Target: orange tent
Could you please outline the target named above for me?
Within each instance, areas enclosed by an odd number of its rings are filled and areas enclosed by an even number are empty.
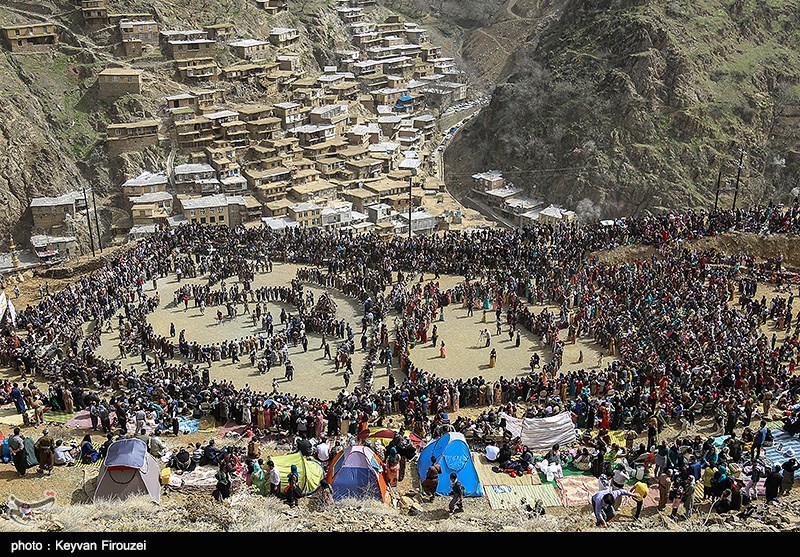
[[[387,487],[384,475],[384,468],[381,459],[368,447],[361,445],[351,445],[343,451],[335,456],[329,467],[327,480],[333,491],[334,499],[338,500],[348,497],[372,497],[387,502]]]

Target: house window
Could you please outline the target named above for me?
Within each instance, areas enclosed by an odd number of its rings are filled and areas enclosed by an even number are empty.
[[[209,217],[210,224],[211,223],[215,223],[216,219],[214,216],[213,216]]]
[[[205,215],[205,209],[200,209],[199,213],[201,216]]]
[[[219,222],[223,222],[225,219],[224,215],[220,215],[219,218]]]
[[[195,217],[195,210],[191,210],[190,212],[190,216],[193,217]]]

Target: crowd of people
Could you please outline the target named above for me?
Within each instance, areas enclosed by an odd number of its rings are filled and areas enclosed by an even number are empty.
[[[265,228],[216,227],[193,224],[159,230],[108,261],[103,268],[17,312],[15,325],[4,328],[0,361],[13,367],[23,379],[41,375],[60,387],[62,395],[54,405],[64,407],[63,392],[69,392],[74,408],[96,408],[97,426],[106,431],[111,413],[124,432],[132,414],[151,412],[158,431],[175,432],[178,416],[215,416],[221,423],[231,419],[265,432],[275,424],[292,435],[355,433],[366,423],[382,423],[391,414],[403,415],[402,427],[422,437],[435,434],[447,414],[466,406],[525,404],[528,417],[569,411],[582,431],[623,429],[649,433],[645,451],[659,453],[659,434],[669,422],[684,430],[703,414],[713,415],[723,435],[750,424],[760,404],[765,417],[772,408],[791,416],[800,395],[800,381],[793,374],[797,359],[800,316],[793,317],[794,294],[759,300],[753,285],[764,280],[780,286],[793,280],[779,258],[758,264],[749,256],[689,248],[685,241],[735,230],[765,234],[800,233],[800,199],[787,206],[639,217],[616,222],[539,224],[521,229],[491,229],[385,240],[373,234],[295,228],[278,235]],[[270,393],[213,380],[202,366],[218,358],[249,356],[253,365],[284,365],[290,378],[287,343],[307,343],[307,331],[342,341],[334,360],[352,372],[347,354],[355,352],[355,330],[334,315],[314,313],[304,282],[335,288],[364,305],[360,347],[368,354],[358,384],[329,401],[280,392],[275,381]],[[542,365],[533,360],[528,376],[452,380],[432,375],[413,362],[412,349],[420,343],[443,341],[433,329],[453,307],[479,311],[518,343],[522,327],[543,341],[551,357]],[[239,306],[262,328],[257,336],[204,346],[180,334],[177,349],[172,337],[157,335],[146,318],[161,305],[155,286],[172,272],[183,277],[208,277],[208,285],[183,285],[174,293],[175,306],[226,307],[229,318],[237,315]],[[117,314],[122,354],[139,353],[147,370],[140,372],[94,353]],[[562,373],[564,345],[579,340],[596,343],[602,353],[598,366]],[[252,288],[255,273],[271,270],[274,260],[305,265],[290,286]],[[611,264],[601,262],[592,252],[637,243],[655,246],[658,253],[650,258]],[[282,330],[276,329],[266,305],[273,300],[295,305],[296,315],[281,313]],[[439,273],[464,276],[463,282],[445,291],[438,283]],[[375,376],[386,362],[389,385],[376,389]],[[761,326],[771,322],[784,338],[768,338]],[[491,429],[469,420],[457,425],[473,432]],[[433,274],[432,281],[411,282],[416,273]],[[111,399],[97,396],[98,388],[114,388]],[[391,373],[392,361],[397,361],[402,380]],[[534,312],[532,304],[557,307]],[[391,309],[398,312],[393,324],[388,321]],[[602,355],[614,357],[602,367]]]

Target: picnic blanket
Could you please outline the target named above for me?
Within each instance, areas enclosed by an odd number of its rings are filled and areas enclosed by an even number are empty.
[[[644,499],[643,509],[654,507],[658,506],[659,491],[657,485],[649,486],[649,490]],[[636,505],[636,501],[630,497],[623,497],[621,507],[630,507],[635,509]],[[695,497],[696,503],[702,497],[702,493],[698,496],[696,490]]]
[[[550,485],[528,485],[524,486],[520,485],[511,486],[505,485],[490,485],[485,487],[484,493],[488,498],[491,509],[500,510],[519,509],[522,497],[528,503],[533,505],[537,499],[542,499],[544,506],[548,507],[563,506],[554,487]]]
[[[250,424],[237,425],[235,421],[230,420],[218,432],[216,437],[219,439],[225,438],[228,433],[234,433],[240,436],[244,435],[246,431],[250,428]]]
[[[524,474],[513,477],[504,472],[495,472],[491,469],[498,464],[488,461],[484,455],[473,453],[472,457],[478,476],[480,483],[485,486],[490,485],[505,485],[512,486],[535,485],[542,484],[538,473],[528,474]]]
[[[56,410],[49,407],[45,409],[44,416],[44,421],[47,422],[54,423],[62,425],[66,424],[75,417],[75,412],[69,413],[60,410]]]
[[[598,491],[598,479],[592,476],[570,476],[557,479],[556,482],[560,490],[561,499],[563,506],[568,507],[589,505],[591,496]]]
[[[66,423],[65,427],[75,429],[91,429],[92,425],[89,410],[82,410],[74,414],[73,418]]]
[[[724,442],[731,436],[727,435],[717,437],[713,438],[713,442],[716,449],[721,450],[724,446]]]
[[[788,460],[793,457],[800,460],[800,439],[790,435],[781,429],[776,429],[771,431],[774,441],[773,446],[764,447],[766,458],[774,465],[781,465]],[[795,472],[795,478],[800,477],[800,470]],[[786,452],[791,449],[794,455],[787,455]]]
[[[625,447],[626,445],[625,434],[625,430],[611,430],[608,432],[612,443],[616,443],[620,447]]]
[[[593,477],[590,471],[582,471],[576,468],[571,465],[562,465],[562,473],[564,477],[579,476],[589,476]],[[557,478],[550,482],[548,482],[541,471],[539,471],[539,475],[541,483],[545,485],[549,484],[554,485],[556,484]]]
[[[199,432],[199,426],[200,420],[188,418],[180,417],[178,418],[179,426],[179,431],[186,434]]]

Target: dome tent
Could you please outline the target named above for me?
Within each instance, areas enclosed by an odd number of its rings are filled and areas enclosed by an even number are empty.
[[[455,473],[465,489],[465,496],[478,497],[483,496],[483,491],[471,455],[470,450],[462,433],[450,432],[437,439],[430,442],[422,451],[418,460],[418,472],[420,481],[424,481],[427,471],[431,464],[431,457],[434,457],[442,469],[442,473],[439,477],[436,493],[446,495],[450,493],[450,474]]]
[[[124,499],[131,496],[148,494],[155,503],[160,501],[161,488],[159,480],[160,476],[160,467],[155,458],[148,453],[146,444],[142,440],[133,438],[118,440],[110,445],[100,473],[94,495],[94,500],[103,499]]]
[[[317,490],[324,475],[324,470],[321,464],[317,461],[311,458],[304,458],[300,452],[295,452],[284,455],[271,457],[271,459],[278,470],[281,482],[280,487],[282,494],[288,486],[288,477],[291,469],[291,465],[296,465],[298,469],[299,486],[305,496]]]
[[[332,486],[334,499],[338,500],[348,497],[357,497],[370,496],[386,502],[387,489],[386,482],[383,476],[383,466],[379,457],[368,447],[361,445],[351,445],[335,457],[329,468],[327,481]]]

